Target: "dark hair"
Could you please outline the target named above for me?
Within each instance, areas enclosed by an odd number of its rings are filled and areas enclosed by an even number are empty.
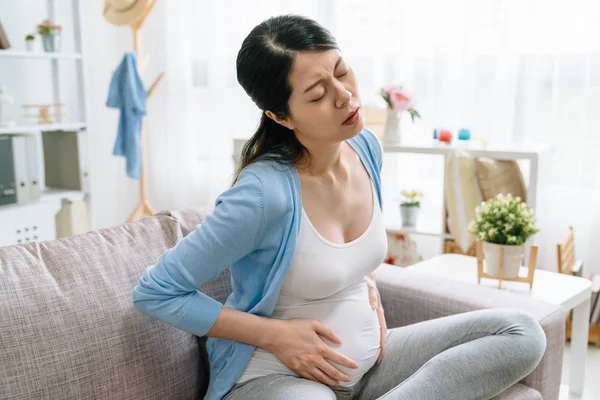
[[[244,40],[238,55],[236,64],[238,81],[257,106],[263,111],[257,131],[242,149],[241,164],[235,175],[236,180],[242,169],[256,161],[264,159],[273,160],[283,164],[292,164],[301,160],[309,152],[298,140],[292,131],[266,116],[264,111],[269,110],[279,118],[286,118],[289,114],[288,102],[292,91],[288,79],[293,60],[299,51],[324,51],[338,48],[336,41],[329,31],[314,21],[305,17],[294,15],[271,17],[255,27]]]

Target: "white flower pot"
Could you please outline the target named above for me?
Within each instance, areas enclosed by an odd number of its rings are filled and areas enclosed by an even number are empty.
[[[25,43],[26,51],[31,52],[35,51],[34,50],[35,41],[33,40],[26,40]]]
[[[419,207],[415,206],[400,205],[401,217],[403,226],[412,227],[416,226],[419,211]]]
[[[518,277],[519,270],[523,262],[525,254],[525,246],[501,245],[485,242],[483,242],[483,249],[485,256],[485,272],[490,275],[497,278],[499,277],[499,266],[500,248],[503,248],[503,278],[514,278]]]
[[[401,141],[402,132],[401,131],[401,123],[402,113],[393,110],[388,108],[387,111],[387,117],[384,129],[384,142],[391,144],[399,144]]]

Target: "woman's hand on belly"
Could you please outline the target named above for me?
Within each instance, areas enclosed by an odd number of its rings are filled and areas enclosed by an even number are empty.
[[[383,357],[386,345],[387,337],[387,326],[386,322],[383,308],[381,302],[380,296],[377,288],[375,284],[374,275],[370,273],[367,277],[367,285],[369,289],[369,300],[373,309],[377,311],[378,318],[380,327],[380,353],[376,361],[378,365]]]
[[[333,366],[327,360],[332,361],[348,368],[358,368],[358,364],[349,358],[337,352],[327,345],[319,336],[320,335],[334,343],[341,344],[341,339],[329,328],[319,321],[308,319],[294,319],[284,320],[272,319],[272,328],[266,336],[263,348],[275,354],[286,366],[305,378],[333,386],[338,386],[340,381],[349,382],[350,377]]]

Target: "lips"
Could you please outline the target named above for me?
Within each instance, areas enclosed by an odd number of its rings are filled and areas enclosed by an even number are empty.
[[[342,124],[346,123],[347,122],[359,111],[359,107],[358,107],[347,115],[349,116],[344,120]]]

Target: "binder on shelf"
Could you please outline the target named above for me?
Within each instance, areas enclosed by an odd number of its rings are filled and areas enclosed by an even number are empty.
[[[14,174],[14,167],[12,147],[12,138],[9,136],[0,136],[0,206],[12,204],[16,203],[16,194]]]
[[[81,170],[79,152],[79,144],[80,138],[78,132],[68,131],[49,131],[47,132],[42,132],[42,141],[44,162],[45,178],[45,187],[82,191]]]
[[[38,136],[29,135],[25,137],[26,139],[27,163],[29,179],[29,195],[30,201],[34,201],[40,199],[41,195],[41,173],[39,161],[39,157]]]
[[[80,178],[80,183],[81,191],[89,195],[90,191],[89,177],[88,170],[89,172],[88,158],[86,157],[78,157],[79,164]],[[78,144],[78,154],[88,154],[88,135],[86,129],[82,129],[81,131],[77,132]]]
[[[41,197],[40,166],[38,159],[38,140],[36,136],[26,135],[8,135],[0,137],[0,205],[17,204],[22,204],[37,200]]]
[[[30,182],[28,169],[27,148],[27,142],[25,137],[21,136],[11,136],[14,172],[16,195],[16,204],[22,204],[30,201]]]

